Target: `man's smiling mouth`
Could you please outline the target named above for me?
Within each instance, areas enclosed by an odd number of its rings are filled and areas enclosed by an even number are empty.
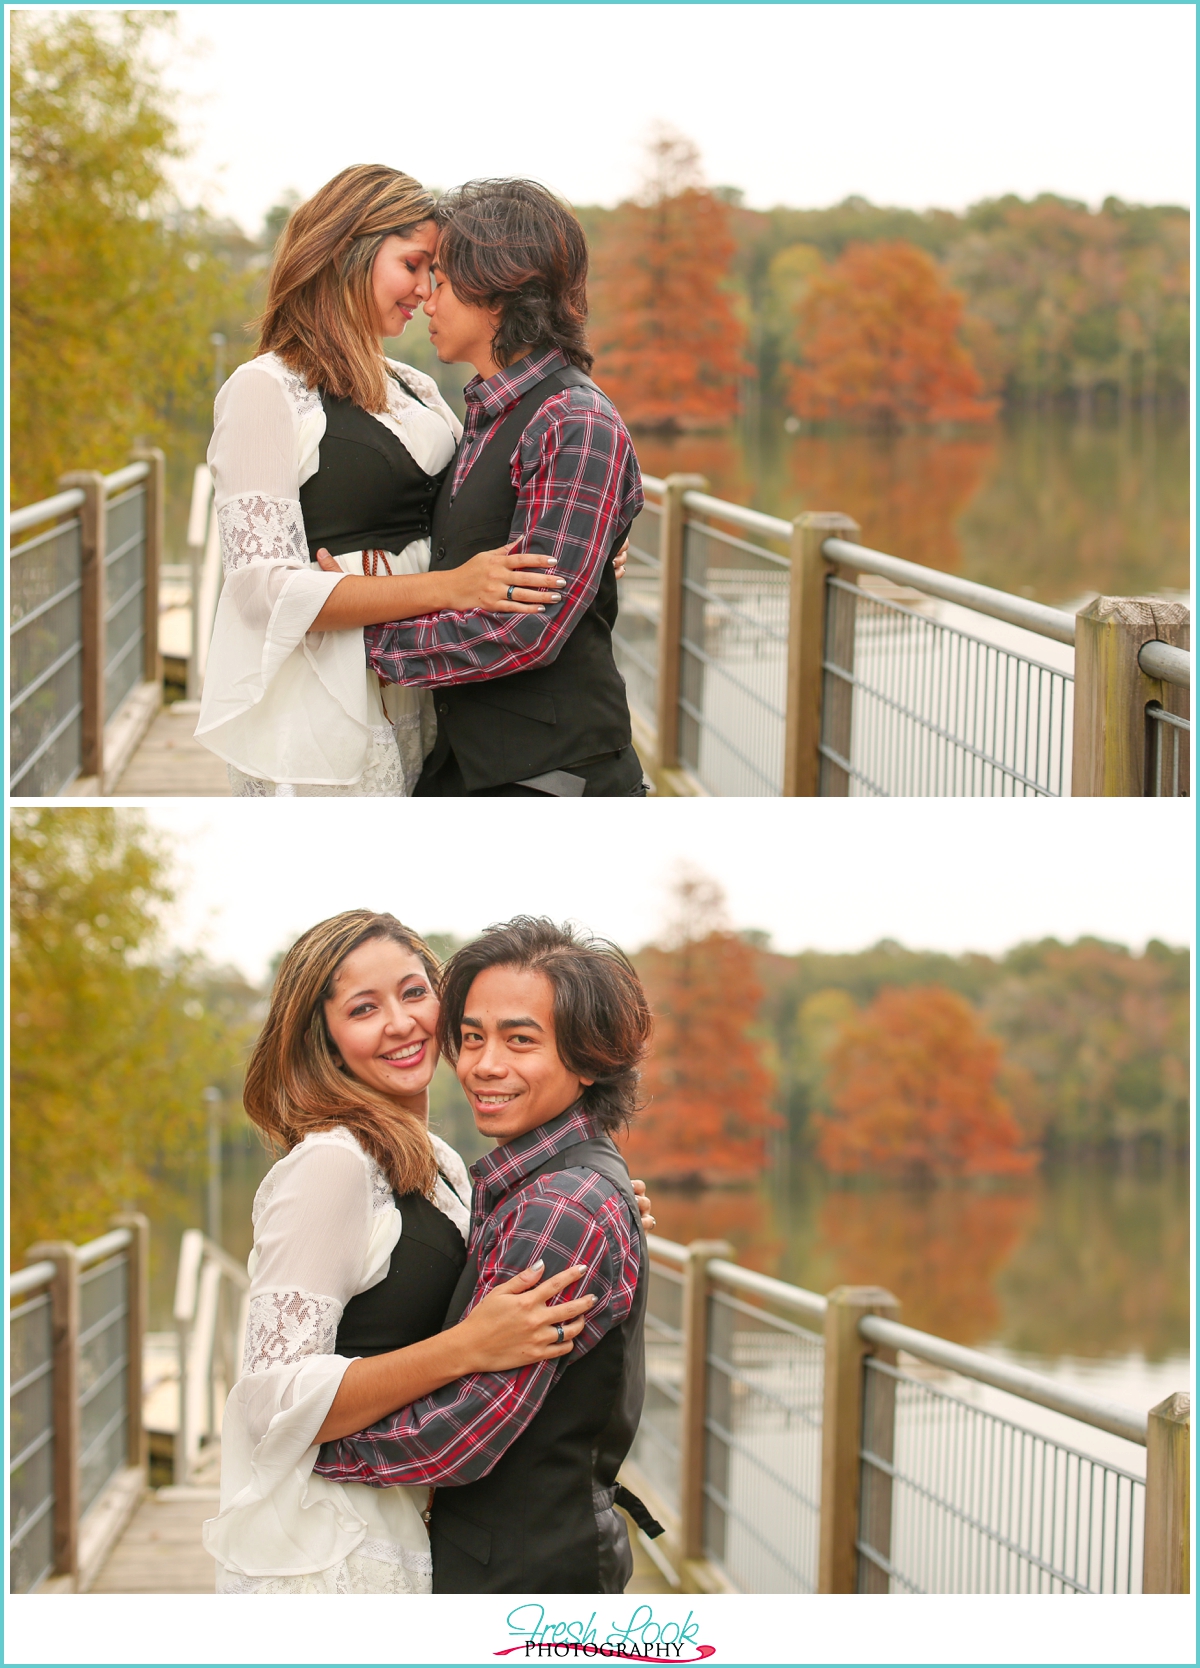
[[[504,1094],[485,1094],[478,1091],[473,1091],[474,1098],[480,1107],[485,1109],[490,1108],[497,1109],[507,1105],[518,1096],[515,1092]]]

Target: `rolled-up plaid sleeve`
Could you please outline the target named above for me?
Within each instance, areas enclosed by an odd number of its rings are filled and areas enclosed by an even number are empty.
[[[322,1446],[315,1472],[331,1480],[378,1486],[467,1483],[487,1474],[537,1414],[557,1377],[630,1315],[640,1262],[638,1230],[620,1193],[592,1171],[567,1170],[545,1178],[518,1194],[482,1225],[478,1283],[467,1310],[468,1314],[492,1287],[544,1258],[546,1277],[579,1263],[588,1271],[559,1301],[586,1292],[597,1297],[569,1356],[502,1373],[476,1373],[448,1385],[360,1433]]]
[[[522,550],[556,558],[556,574],[567,582],[560,601],[539,614],[504,614],[482,611],[448,611],[366,628],[364,634],[370,666],[387,682],[427,687],[489,680],[552,662],[595,594],[603,564],[644,504],[639,466],[626,428],[608,402],[593,389],[569,388],[549,399],[523,433],[513,459],[513,479],[519,493],[509,541],[520,539]]]

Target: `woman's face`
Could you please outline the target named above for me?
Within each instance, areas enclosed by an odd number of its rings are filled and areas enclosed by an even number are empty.
[[[341,1063],[353,1077],[386,1094],[403,1100],[423,1093],[432,1079],[438,1056],[435,1034],[439,1005],[426,969],[414,954],[387,938],[366,941],[345,958],[335,975],[333,997],[323,1005],[329,1034]]]
[[[431,294],[430,264],[436,245],[437,232],[433,220],[421,224],[406,236],[391,234],[385,239],[376,256],[372,270],[373,298],[380,323],[379,332],[382,337],[399,337],[417,309]]]

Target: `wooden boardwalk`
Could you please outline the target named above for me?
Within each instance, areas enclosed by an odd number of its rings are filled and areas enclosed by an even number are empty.
[[[194,733],[199,707],[198,702],[182,701],[163,708],[156,717],[113,790],[113,797],[231,797],[226,764],[194,738]]]
[[[201,1526],[204,1520],[215,1515],[219,1507],[219,1489],[168,1487],[149,1492],[89,1589],[96,1593],[213,1593],[215,1582],[215,1563],[201,1546]]]
[[[202,1521],[217,1514],[220,1490],[209,1487],[168,1487],[149,1492],[89,1589],[96,1593],[213,1593],[215,1582],[215,1563],[201,1545]],[[635,1571],[627,1589],[631,1593],[664,1592],[670,1590],[630,1523],[630,1533],[635,1555]]]

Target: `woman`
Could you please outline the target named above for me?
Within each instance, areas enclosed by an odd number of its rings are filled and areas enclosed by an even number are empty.
[[[255,1198],[250,1300],[242,1375],[228,1398],[222,1433],[221,1510],[204,1528],[204,1545],[218,1562],[217,1591],[248,1593],[418,1592],[431,1590],[431,1563],[424,1519],[428,1490],[332,1484],[311,1474],[319,1443],[352,1433],[468,1372],[502,1370],[568,1353],[592,1298],[554,1301],[584,1271],[576,1267],[536,1286],[540,1265],[491,1292],[461,1324],[439,1331],[466,1257],[469,1182],[460,1156],[427,1129],[428,1089],[436,1065],[437,965],[424,943],[392,917],[359,910],[324,921],[300,938],[282,960],[267,1019],[249,1064],[243,1096],[246,1112],[283,1156],[266,1176]]]
[[[228,762],[233,793],[243,796],[410,794],[433,739],[433,708],[427,692],[381,683],[366,663],[361,627],[448,608],[532,612],[554,603],[561,583],[544,572],[546,557],[486,551],[456,570],[430,574],[428,537],[432,507],[462,428],[430,377],[383,357],[382,340],[399,335],[430,292],[435,233],[432,198],[411,177],[381,165],[349,167],[294,211],[282,235],[270,276],[258,357],[237,369],[218,393],[209,452],[225,574],[208,657],[197,737]],[[323,545],[338,562],[340,572],[323,572],[310,561]],[[322,614],[338,585],[337,630]]]

